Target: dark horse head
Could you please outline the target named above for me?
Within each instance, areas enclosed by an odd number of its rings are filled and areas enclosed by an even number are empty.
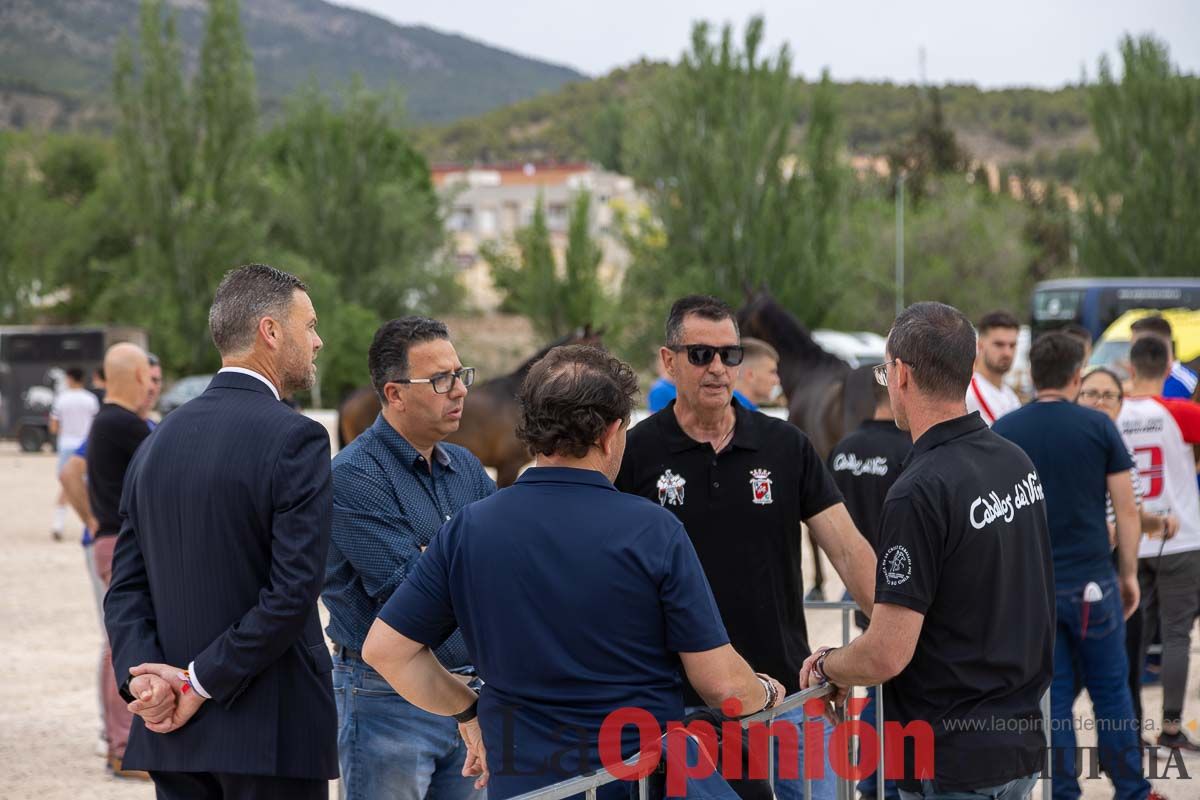
[[[874,402],[870,382],[870,367],[854,370],[842,360],[821,348],[805,326],[765,291],[758,291],[736,314],[741,335],[758,338],[771,344],[780,354],[779,370],[781,382],[789,404],[789,420],[805,431],[822,457],[826,456],[842,435],[873,414]]]
[[[604,348],[602,339],[603,329],[593,330],[591,324],[578,327],[548,344],[521,363],[516,369],[506,375],[493,379],[498,382],[505,381],[513,384],[518,388],[533,365],[547,354],[555,347],[567,345],[586,345]]]

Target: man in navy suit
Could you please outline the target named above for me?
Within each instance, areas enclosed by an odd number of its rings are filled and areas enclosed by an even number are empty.
[[[314,358],[322,343],[316,332],[316,316],[304,284],[293,276],[264,265],[249,265],[228,273],[217,290],[208,320],[223,366],[204,393],[172,413],[138,449],[128,469],[121,504],[121,525],[104,613],[117,681],[139,720],[134,722],[125,756],[125,768],[150,770],[160,798],[328,798],[328,780],[337,777],[336,716],[331,679],[332,662],[321,632],[316,601],[322,585],[332,509],[328,434],[324,427],[284,406],[279,395],[310,387],[315,379]],[[129,682],[142,675],[158,675],[175,689],[166,702],[153,693],[135,700]]]

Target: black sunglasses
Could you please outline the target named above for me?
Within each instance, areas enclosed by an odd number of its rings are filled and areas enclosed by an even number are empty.
[[[667,346],[674,352],[686,351],[689,363],[696,366],[708,366],[718,354],[724,365],[731,367],[740,365],[744,358],[744,349],[741,345],[725,346],[720,347],[701,344]]]

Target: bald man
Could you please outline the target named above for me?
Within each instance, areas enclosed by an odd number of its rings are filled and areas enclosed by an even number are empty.
[[[120,525],[119,506],[125,474],[134,453],[150,432],[143,418],[151,395],[151,368],[146,352],[130,342],[111,346],[105,356],[106,393],[104,403],[94,419],[89,436],[87,460],[87,482],[88,498],[95,521],[93,555],[96,572],[107,591],[111,578],[113,554]],[[109,769],[118,777],[150,777],[144,773],[136,773],[123,770],[122,763],[131,725],[132,716],[118,690],[111,664],[111,650],[105,641],[100,667],[101,692],[103,699]]]

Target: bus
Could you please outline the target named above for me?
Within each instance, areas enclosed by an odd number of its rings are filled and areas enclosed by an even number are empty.
[[[1034,288],[1032,298],[1031,331],[1033,337],[1071,322],[1080,324],[1090,332],[1093,340],[1098,339],[1109,326],[1126,312],[1135,309],[1165,310],[1170,309],[1200,309],[1200,278],[1075,278],[1040,282]]]
[[[0,437],[16,437],[23,451],[36,453],[47,443],[54,444],[48,429],[49,413],[55,394],[64,387],[65,369],[77,365],[88,375],[102,363],[107,348],[119,342],[133,342],[145,349],[147,342],[146,332],[139,328],[120,326],[93,327],[83,326],[33,325],[29,326],[0,326]]]

